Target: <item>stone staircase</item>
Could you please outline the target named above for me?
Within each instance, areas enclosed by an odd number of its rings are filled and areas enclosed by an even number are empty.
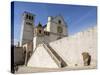
[[[59,68],[62,68],[68,66],[64,60],[56,53],[58,52],[55,52],[55,51],[49,44],[45,43],[43,43],[44,48],[45,48],[50,55],[53,60],[55,61]]]

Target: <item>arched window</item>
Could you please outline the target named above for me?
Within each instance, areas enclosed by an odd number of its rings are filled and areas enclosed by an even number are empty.
[[[61,20],[58,20],[58,23],[61,24]]]
[[[41,34],[41,30],[39,30],[40,35]]]

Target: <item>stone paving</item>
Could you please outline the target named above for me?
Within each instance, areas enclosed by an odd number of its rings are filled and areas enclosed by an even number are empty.
[[[60,71],[64,71],[77,70],[83,70],[92,69],[96,69],[96,66],[82,66],[84,67],[80,66],[72,67],[58,68],[41,68],[31,67],[23,66],[19,66],[19,68],[17,72],[16,73],[16,74],[27,73],[31,73],[44,72],[52,72],[56,71],[54,72]]]

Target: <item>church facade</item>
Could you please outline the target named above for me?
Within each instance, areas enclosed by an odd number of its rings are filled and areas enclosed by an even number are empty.
[[[34,24],[35,20],[35,18],[36,16],[31,13],[27,12],[24,12],[23,15],[22,25],[21,34],[21,46],[25,47],[29,50],[30,49],[31,52],[35,50],[34,49],[40,44],[43,43],[47,43],[58,40],[64,37],[67,37],[68,36],[67,23],[66,23],[61,15],[55,16],[56,17],[50,16],[48,18],[48,22],[44,25],[43,25],[39,22],[37,26]],[[28,48],[29,47],[30,47],[32,48]]]

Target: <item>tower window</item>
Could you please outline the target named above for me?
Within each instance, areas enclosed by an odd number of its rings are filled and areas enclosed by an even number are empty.
[[[33,16],[31,18],[33,21]]]
[[[32,25],[32,23],[28,22],[25,23],[28,25]]]
[[[61,24],[61,20],[58,20],[58,23]]]
[[[28,13],[26,16],[26,19],[28,19]]]
[[[31,20],[31,16],[29,16],[30,21]]]

